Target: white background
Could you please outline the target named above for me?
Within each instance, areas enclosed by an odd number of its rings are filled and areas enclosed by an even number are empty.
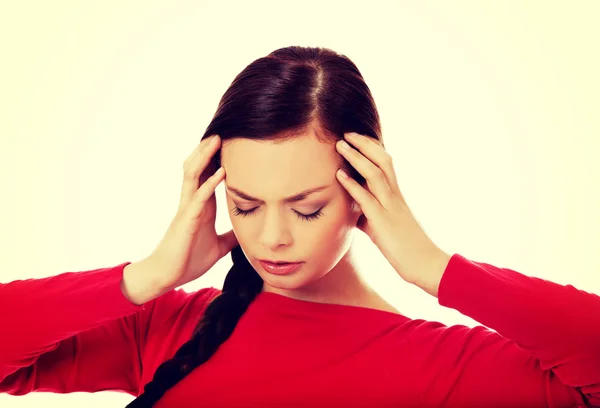
[[[400,186],[412,210],[435,242],[449,252],[600,294],[600,172],[599,57],[598,51],[600,3],[594,1],[560,2],[303,1],[294,3],[270,1],[112,1],[98,2],[60,1],[5,1],[0,7],[0,252],[0,282],[110,266],[144,258],[160,240],[177,208],[183,163],[198,141],[230,82],[248,63],[278,48],[293,45],[329,47],[350,57],[359,67],[373,93],[381,115],[386,146],[394,158]],[[357,232],[365,273],[379,292],[408,316],[474,326],[473,320],[438,305],[436,299],[402,281],[367,237]],[[0,396],[1,407],[122,407],[133,398],[123,393],[58,395],[37,392],[23,397]],[[185,287],[190,291],[207,286],[220,287],[231,262],[228,255],[203,277]],[[230,228],[222,185],[218,189],[218,233]]]

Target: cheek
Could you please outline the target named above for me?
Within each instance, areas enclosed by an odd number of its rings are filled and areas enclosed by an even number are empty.
[[[304,239],[305,253],[309,254],[311,263],[314,270],[331,270],[339,261],[347,251],[352,238],[352,229],[348,222],[348,218],[343,216],[340,212],[337,216],[321,228],[315,229],[314,233]]]
[[[316,252],[332,252],[338,247],[344,245],[354,226],[352,223],[352,216],[348,210],[342,205],[329,205],[323,212],[327,214],[314,222],[308,223],[313,225],[306,226],[306,243],[314,247]]]
[[[329,224],[323,232],[323,240],[328,240],[324,242],[330,242],[338,245],[345,241],[352,230],[356,223],[353,223],[352,215],[348,212],[340,208]]]

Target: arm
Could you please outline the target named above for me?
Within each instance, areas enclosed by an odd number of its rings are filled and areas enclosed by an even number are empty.
[[[121,286],[122,293],[129,301],[137,305],[142,305],[174,289],[174,286],[166,287],[157,275],[156,279],[151,272],[155,270],[155,266],[150,258],[146,258],[140,261],[126,265],[123,271]]]
[[[497,332],[481,327],[469,328],[462,326],[446,327],[438,323],[429,322],[416,329],[410,339],[413,347],[429,356],[416,363],[421,367],[420,380],[420,392],[425,406],[503,406],[519,405],[560,407],[579,406],[600,406],[600,326],[594,323],[600,318],[600,297],[575,288],[524,275],[513,270],[471,261],[455,253],[439,281],[438,293],[439,305],[455,309]],[[431,283],[424,285],[432,292],[437,278],[433,273]]]
[[[0,391],[13,395],[22,395],[35,391],[62,393],[115,390],[137,395],[142,371],[142,356],[146,341],[182,300],[183,293],[170,295],[142,305],[136,305],[125,297],[121,286],[124,268],[130,263],[125,263],[115,267],[82,272],[69,272],[43,279],[31,279],[0,284],[0,326],[6,335],[0,336]]]

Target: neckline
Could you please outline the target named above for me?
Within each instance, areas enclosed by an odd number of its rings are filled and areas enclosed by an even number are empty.
[[[318,312],[330,312],[340,314],[350,313],[369,314],[373,314],[390,317],[394,317],[404,319],[409,319],[407,316],[397,313],[384,310],[361,306],[349,305],[330,303],[323,303],[292,298],[287,296],[271,292],[260,292],[256,297],[253,303],[259,305],[268,306],[270,310],[283,311],[288,311],[307,312],[311,313]]]

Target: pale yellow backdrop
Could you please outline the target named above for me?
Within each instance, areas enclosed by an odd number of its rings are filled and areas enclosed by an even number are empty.
[[[600,294],[600,163],[599,77],[600,2],[362,1],[111,1],[3,1],[0,7],[0,240],[0,281],[48,276],[63,272],[109,266],[148,255],[162,236],[178,204],[182,163],[194,147],[216,109],[217,102],[236,74],[252,61],[278,48],[290,45],[325,46],[344,53],[357,63],[373,92],[382,117],[385,141],[394,158],[401,186],[414,212],[433,239],[448,251]],[[365,271],[375,287],[409,316],[473,325],[477,322],[437,305],[436,299],[402,282],[366,236],[356,238],[362,249]],[[106,393],[95,394],[0,396],[1,407],[121,407],[132,399],[129,395]],[[188,291],[209,285],[220,287],[231,262],[227,256],[205,276],[187,286]],[[218,232],[230,228],[227,212],[220,209]],[[224,205],[219,185],[219,205]]]

